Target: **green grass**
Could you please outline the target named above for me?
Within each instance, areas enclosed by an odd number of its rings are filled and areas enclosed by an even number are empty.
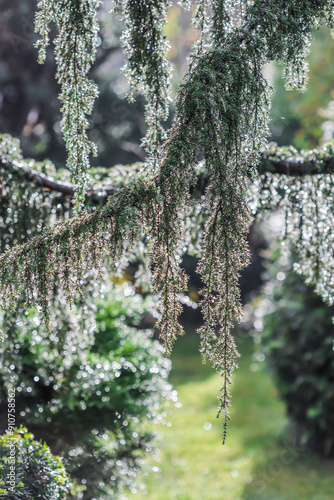
[[[255,364],[251,357],[252,353],[252,344],[244,339],[240,346],[242,356],[239,369],[234,375],[232,410],[226,445],[221,444],[221,421],[216,419],[217,391],[220,385],[220,377],[214,374],[209,366],[202,365],[198,352],[198,340],[192,335],[188,335],[177,342],[173,356],[173,367],[171,380],[178,392],[182,408],[169,407],[168,420],[172,425],[158,428],[161,435],[159,463],[153,464],[160,469],[148,475],[145,479],[147,494],[138,493],[130,498],[157,500],[328,500],[334,499],[334,462],[323,461],[295,446],[293,440],[286,437],[285,428],[287,423],[283,404],[279,401],[273,384],[262,363]],[[256,372],[251,370],[250,365],[259,367]]]

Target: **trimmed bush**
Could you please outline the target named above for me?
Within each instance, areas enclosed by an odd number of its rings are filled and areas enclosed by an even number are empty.
[[[53,456],[49,448],[46,444],[35,440],[33,435],[24,427],[19,428],[0,436],[0,497],[9,500],[36,500],[41,499],[52,500],[61,499],[66,500],[69,490],[70,482],[64,466],[63,460],[58,456]]]
[[[312,450],[324,456],[334,456],[334,352],[332,348],[334,336],[334,328],[333,324],[334,308],[324,304],[321,298],[315,294],[312,288],[305,285],[302,278],[291,270],[290,266],[286,265],[284,270],[275,268],[278,279],[274,280],[274,286],[269,306],[270,312],[263,317],[264,327],[262,334],[262,345],[274,375],[280,396],[286,403],[287,413],[291,420],[294,432],[300,442],[307,445]]]

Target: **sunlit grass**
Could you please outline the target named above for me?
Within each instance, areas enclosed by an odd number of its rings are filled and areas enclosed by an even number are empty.
[[[227,445],[221,446],[221,421],[216,419],[217,390],[220,385],[220,378],[212,372],[209,366],[202,365],[197,349],[198,343],[196,338],[190,335],[179,340],[175,348],[171,380],[178,392],[182,408],[169,408],[168,420],[172,425],[159,428],[162,439],[160,443],[159,471],[152,473],[145,478],[148,494],[136,493],[135,498],[158,500],[296,500],[329,500],[333,498],[334,462],[321,461],[295,446],[293,440],[285,435],[286,421],[283,404],[277,399],[275,387],[261,363],[254,363],[251,357],[252,344],[244,339],[240,346],[242,356],[239,370],[234,375],[232,418],[228,432]]]

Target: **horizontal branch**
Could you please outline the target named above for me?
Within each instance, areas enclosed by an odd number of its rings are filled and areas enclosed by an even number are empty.
[[[139,176],[127,185],[118,189],[114,196],[109,196],[103,207],[93,211],[83,210],[68,220],[60,220],[51,228],[45,228],[42,232],[23,244],[16,244],[9,250],[0,255],[0,304],[4,310],[11,309],[18,297],[25,296],[26,307],[41,306],[43,314],[48,318],[48,303],[53,291],[55,281],[61,284],[67,299],[71,303],[73,290],[77,291],[82,289],[82,280],[87,270],[100,269],[101,262],[108,256],[114,266],[124,253],[137,239],[142,227],[140,217],[144,207],[149,207],[157,197],[157,189],[153,180],[142,180]]]
[[[297,151],[294,152],[295,156],[291,156],[291,151],[287,158],[285,148],[278,148],[274,151],[266,151],[262,153],[258,168],[258,172],[262,175],[266,173],[299,177],[306,175],[310,175],[334,173],[334,157],[326,155],[325,151],[321,150],[311,152],[301,157]],[[35,171],[27,166],[25,162],[16,160],[9,161],[7,159],[2,161],[2,167],[13,172],[17,171],[21,178],[28,182],[34,183],[36,186],[44,188],[48,190],[58,192],[70,197],[74,196],[74,189],[72,184],[60,181],[41,173]],[[90,196],[103,193],[106,197],[115,194],[117,186],[93,187],[86,192],[86,196]],[[205,187],[207,182],[200,182],[198,188],[201,192]]]
[[[334,156],[326,155],[323,150],[315,150],[312,155],[312,152],[307,153],[303,158],[297,152],[296,157],[293,156],[285,157],[285,155],[279,156],[277,154],[273,155],[269,152],[265,152],[262,154],[258,170],[260,174],[270,173],[275,174],[299,177],[307,175],[327,174],[334,173]]]
[[[20,177],[29,182],[33,183],[37,186],[46,188],[47,190],[56,191],[69,196],[73,196],[74,190],[72,184],[58,181],[42,173],[39,173],[26,167],[24,164],[16,160],[11,161],[13,162],[7,162],[2,164],[3,168],[11,170],[11,172],[16,169],[20,173]]]
[[[31,169],[26,166],[25,162],[21,162],[17,160],[10,161],[2,161],[2,168],[8,170],[12,173],[16,171],[20,175],[20,179],[30,182],[36,185],[36,186],[44,188],[50,191],[58,192],[72,198],[74,195],[74,188],[72,184],[54,179],[53,177],[38,172]],[[108,196],[114,194],[116,188],[111,186],[112,187],[98,188],[91,188],[86,192],[86,196],[90,196],[102,192]]]

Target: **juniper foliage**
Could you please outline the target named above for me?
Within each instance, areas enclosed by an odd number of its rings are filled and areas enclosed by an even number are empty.
[[[191,58],[188,71],[177,95],[175,118],[167,139],[161,144],[164,134],[161,123],[167,117],[169,71],[166,56],[167,45],[163,33],[168,2],[164,0],[123,0],[115,3],[123,8],[126,28],[123,40],[128,57],[127,72],[132,88],[143,93],[147,100],[148,131],[145,142],[150,157],[141,170],[129,180],[120,179],[119,189],[96,211],[82,210],[68,220],[61,220],[21,245],[13,246],[0,257],[1,295],[4,307],[14,306],[23,293],[27,307],[40,306],[47,321],[55,280],[62,285],[69,302],[77,289],[82,288],[82,278],[85,272],[107,260],[113,268],[139,250],[144,254],[147,274],[152,270],[152,285],[160,296],[160,331],[168,354],[177,336],[183,333],[177,319],[181,310],[180,298],[186,287],[186,278],[179,267],[181,256],[191,239],[199,219],[205,221],[196,245],[201,254],[198,270],[205,284],[201,301],[205,324],[200,330],[202,354],[223,377],[218,413],[224,412],[223,441],[229,416],[231,374],[237,366],[238,353],[230,329],[241,314],[238,285],[239,272],[250,261],[246,238],[250,222],[258,207],[267,208],[278,202],[286,209],[287,235],[298,242],[300,269],[328,300],[333,298],[331,217],[332,209],[332,175],[306,176],[297,181],[267,173],[259,178],[256,168],[266,144],[271,89],[262,72],[263,65],[273,60],[284,64],[287,88],[303,88],[306,81],[306,61],[312,31],[322,20],[332,26],[333,0],[281,0],[199,1],[194,16],[195,23],[201,34]],[[55,44],[63,99],[63,128],[69,151],[69,163],[79,202],[83,199],[90,146],[86,139],[86,114],[90,113],[96,89],[86,76],[95,52],[96,10],[100,2],[92,0],[79,1],[70,0],[60,3],[56,12],[53,2],[40,1],[37,27],[42,36],[42,55],[47,42],[47,26],[53,17],[60,32]],[[190,194],[195,183],[200,156],[208,181],[204,196],[195,202]],[[296,162],[321,162],[331,153],[330,149],[302,156],[290,151]],[[19,155],[17,147],[5,137],[0,145],[3,161],[8,163],[8,156]],[[271,150],[267,155],[268,164],[279,152]],[[313,200],[307,206],[300,201]]]
[[[333,197],[334,177],[332,173],[326,172],[321,173],[321,167],[318,174],[307,175],[307,169],[304,175],[298,178],[292,178],[287,175],[273,176],[267,173],[262,179],[261,185],[254,183],[252,190],[254,194],[253,203],[256,197],[261,202],[261,211],[265,213],[279,207],[285,215],[285,222],[281,238],[287,242],[291,242],[297,253],[298,259],[294,264],[294,270],[304,276],[306,284],[313,284],[316,292],[331,306],[334,302],[334,282],[333,278],[334,268],[333,253],[334,243],[333,224],[334,226],[333,209],[334,201]],[[292,147],[286,148],[277,148],[273,145],[269,147],[266,153],[267,159],[279,158],[292,159],[297,162],[306,162],[320,165],[322,160],[333,156],[333,144],[329,144],[318,150],[313,150],[300,153]],[[289,246],[283,242],[285,246],[285,251],[289,252]]]
[[[166,56],[169,46],[163,31],[166,20],[167,7],[171,4],[170,0],[115,0],[115,6],[120,8],[124,17],[126,28],[122,37],[123,46],[128,60],[124,69],[131,86],[131,98],[134,98],[134,91],[140,92],[146,99],[146,121],[148,129],[144,143],[151,157],[150,165],[153,169],[157,168],[157,162],[159,151],[159,142],[166,136],[161,121],[166,120],[168,116],[170,95],[170,65]]]
[[[39,0],[36,18],[36,30],[40,35],[40,39],[36,45],[39,49],[39,62],[43,63],[46,56],[46,48],[49,42],[49,32],[51,22],[55,22],[58,31],[58,35],[54,42],[57,67],[57,79],[62,88],[59,98],[63,105],[61,110],[63,115],[61,125],[68,153],[68,159],[67,163],[72,179],[75,184],[77,210],[82,205],[85,191],[88,184],[87,172],[89,168],[89,155],[96,152],[96,146],[88,139],[87,132],[89,125],[86,115],[91,114],[98,90],[96,84],[87,78],[88,73],[95,59],[98,32],[97,13],[101,0],[64,0],[57,2],[50,0]]]

